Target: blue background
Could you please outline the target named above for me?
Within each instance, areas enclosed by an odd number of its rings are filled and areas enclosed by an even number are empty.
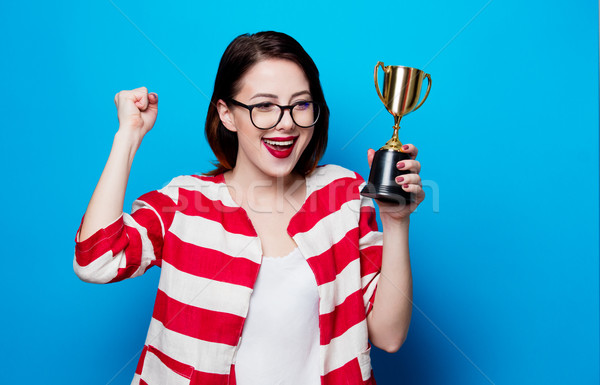
[[[151,317],[159,270],[154,268],[143,277],[112,285],[94,285],[81,282],[71,270],[75,233],[109,153],[117,123],[113,97],[117,91],[145,85],[160,95],[159,119],[136,155],[125,203],[128,212],[135,197],[162,186],[176,175],[208,171],[213,157],[204,139],[203,124],[219,59],[227,44],[240,33],[271,29],[290,33],[307,49],[319,67],[331,114],[330,144],[323,162],[341,164],[368,176],[366,148],[381,146],[391,135],[392,117],[384,111],[373,87],[372,72],[376,62],[417,67],[432,74],[432,94],[420,110],[403,119],[402,141],[417,144],[427,198],[412,217],[411,237],[415,307],[408,340],[397,354],[373,351],[373,364],[379,384],[599,384],[598,144],[598,3],[594,1],[538,1],[494,0],[395,2],[211,2],[207,3],[110,0],[90,2],[1,2],[0,7],[0,108],[3,220],[1,344],[0,384],[129,384]]]

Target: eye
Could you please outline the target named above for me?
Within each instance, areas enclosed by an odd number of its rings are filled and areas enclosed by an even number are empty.
[[[274,104],[269,102],[265,102],[263,103],[257,104],[253,107],[259,111],[264,112],[268,112],[273,110],[277,106]]]
[[[310,109],[312,102],[308,101],[301,101],[294,103],[294,109],[301,111],[304,111]]]

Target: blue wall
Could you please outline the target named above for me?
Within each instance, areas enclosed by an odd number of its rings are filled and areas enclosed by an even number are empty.
[[[373,87],[372,70],[377,61],[421,68],[432,74],[433,86],[429,99],[419,111],[403,119],[402,140],[419,146],[427,197],[412,219],[411,244],[414,278],[414,315],[408,340],[396,355],[374,351],[374,368],[379,384],[595,384],[599,383],[598,142],[598,4],[594,1],[532,1],[498,0],[383,2],[255,2],[198,4],[190,1],[167,6],[165,2],[111,0],[92,2],[1,2],[0,9],[0,109],[3,219],[2,294],[0,384],[129,384],[149,323],[159,270],[153,268],[146,276],[113,285],[98,286],[80,282],[71,269],[75,232],[106,160],[118,125],[112,98],[117,91],[145,85],[160,94],[159,120],[136,156],[126,199],[126,211],[137,196],[163,185],[175,175],[207,171],[213,158],[201,131],[218,61],[226,45],[239,33],[269,29],[285,31],[298,39],[316,60],[332,113],[330,143],[324,161],[351,167],[367,177],[366,149],[382,145],[391,133],[392,118],[382,109]]]

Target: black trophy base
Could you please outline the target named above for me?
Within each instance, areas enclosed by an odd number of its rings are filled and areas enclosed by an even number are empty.
[[[375,154],[371,168],[369,179],[367,183],[361,192],[361,195],[385,202],[400,204],[409,204],[414,202],[413,194],[403,190],[401,185],[397,184],[395,180],[397,176],[411,173],[407,170],[398,170],[396,165],[399,161],[411,159],[410,155],[397,151],[380,149]]]

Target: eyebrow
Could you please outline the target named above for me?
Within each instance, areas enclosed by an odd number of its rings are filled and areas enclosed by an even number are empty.
[[[250,100],[260,97],[264,97],[278,99],[278,96],[274,94],[264,93],[259,93],[252,96]],[[307,94],[310,96],[310,92],[306,90],[302,91],[300,91],[293,94],[292,95],[291,97],[292,99],[298,96],[302,95]]]

